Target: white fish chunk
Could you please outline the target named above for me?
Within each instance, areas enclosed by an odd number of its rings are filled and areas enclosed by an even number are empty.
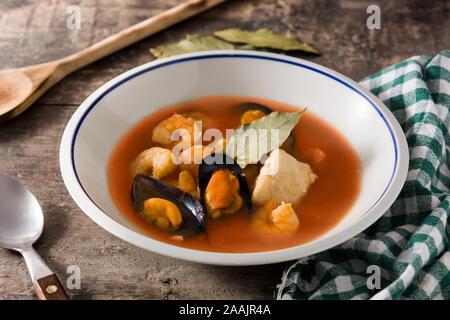
[[[252,197],[252,203],[256,205],[262,205],[268,201],[273,200],[278,204],[287,203],[297,203],[307,192],[310,185],[314,182],[317,177],[312,171],[311,167],[307,164],[299,161],[282,149],[274,149],[271,153],[261,169],[256,181]]]

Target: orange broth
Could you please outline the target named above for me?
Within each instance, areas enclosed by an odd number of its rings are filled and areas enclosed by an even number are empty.
[[[203,131],[210,128],[216,128],[222,131],[225,138],[225,129],[236,129],[240,124],[240,116],[231,109],[241,102],[256,102],[267,106],[276,111],[298,111],[295,107],[275,101],[257,98],[219,96],[215,97],[207,97],[161,109],[145,118],[131,129],[117,144],[112,153],[108,164],[107,173],[110,193],[116,206],[123,215],[137,226],[145,234],[154,239],[175,245],[199,250],[236,253],[268,251],[287,248],[312,241],[337,225],[350,209],[358,194],[360,187],[360,170],[358,157],[352,147],[338,131],[321,119],[307,112],[301,118],[294,130],[295,142],[293,154],[298,160],[308,163],[318,178],[309,188],[308,192],[296,209],[301,226],[294,232],[286,234],[269,234],[249,228],[249,214],[243,209],[234,214],[216,219],[208,219],[205,232],[182,241],[171,239],[171,235],[146,222],[133,207],[130,195],[130,189],[133,178],[130,166],[135,157],[142,151],[156,145],[151,142],[152,130],[161,121],[176,113],[199,111],[205,113],[210,119],[203,126]],[[165,182],[176,181],[177,176],[173,175],[163,178]],[[317,148],[325,153],[325,158],[317,157]]]

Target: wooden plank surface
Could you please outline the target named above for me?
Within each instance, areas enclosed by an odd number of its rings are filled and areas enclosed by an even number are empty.
[[[69,265],[78,265],[81,271],[81,289],[66,290],[73,299],[177,299],[181,298],[270,299],[275,285],[279,282],[285,263],[255,267],[218,267],[185,262],[151,253],[126,243],[103,230],[82,213],[69,196],[61,179],[58,162],[59,143],[66,123],[78,105],[97,87],[126,70],[152,60],[147,48],[163,43],[180,40],[188,33],[210,34],[214,30],[231,27],[254,29],[265,27],[283,33],[288,32],[312,44],[324,54],[319,57],[302,54],[295,55],[332,68],[356,80],[413,55],[433,55],[442,50],[450,48],[450,1],[420,1],[284,0],[232,0],[216,8],[153,36],[70,75],[41,98],[31,109],[12,121],[0,124],[0,171],[25,183],[36,196],[42,206],[46,218],[45,232],[35,247],[58,275],[64,285],[69,275],[65,272]],[[180,0],[63,0],[8,0],[0,2],[0,69],[18,67],[64,57],[122,29],[180,3]],[[35,295],[23,261],[18,254],[0,249],[0,299],[34,299]],[[381,7],[381,30],[368,30],[366,26],[366,7],[374,2]],[[69,30],[66,25],[67,7],[75,4],[81,8],[81,30]]]

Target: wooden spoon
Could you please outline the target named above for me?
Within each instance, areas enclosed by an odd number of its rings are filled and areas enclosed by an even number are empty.
[[[126,29],[99,42],[77,53],[58,60],[36,65],[15,69],[0,71],[0,121],[8,120],[18,115],[24,111],[29,107],[44,93],[67,75],[95,61],[147,37],[223,2],[227,0],[190,0],[175,7]]]

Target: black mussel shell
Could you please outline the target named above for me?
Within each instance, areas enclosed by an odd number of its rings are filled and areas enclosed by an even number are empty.
[[[246,103],[242,103],[233,108],[233,110],[239,114],[243,114],[247,111],[252,110],[258,110],[262,112],[267,115],[268,113],[269,115],[272,111],[271,109],[264,105],[256,103],[250,102],[244,102]]]
[[[244,205],[248,210],[250,212],[252,208],[251,197],[250,191],[243,171],[239,165],[230,157],[222,153],[213,153],[203,158],[202,162],[199,166],[198,171],[198,184],[200,191],[200,199],[204,202],[204,194],[208,184],[212,176],[216,171],[221,170],[227,170],[236,176],[239,182],[240,187],[239,192],[243,200]]]
[[[205,210],[201,203],[192,195],[170,185],[158,180],[139,173],[134,179],[131,190],[131,195],[134,207],[140,212],[142,211],[144,201],[150,198],[161,198],[170,201],[176,205],[182,214],[183,222],[182,226],[179,229],[172,232],[174,234],[181,235],[187,237],[193,236],[201,232],[205,229],[207,215]]]

